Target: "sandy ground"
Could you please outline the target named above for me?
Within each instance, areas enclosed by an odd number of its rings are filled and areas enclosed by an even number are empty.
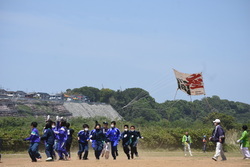
[[[35,163],[30,161],[28,154],[6,154],[2,155],[2,160],[0,164],[0,167],[65,167],[76,167],[80,166],[89,167],[161,167],[165,166],[170,167],[214,167],[214,166],[221,167],[250,167],[250,160],[243,160],[240,153],[226,153],[228,160],[226,161],[221,161],[220,159],[216,162],[211,159],[213,152],[206,153],[196,152],[193,153],[194,157],[184,157],[182,152],[156,152],[140,151],[140,157],[136,158],[132,160],[127,160],[127,159],[124,153],[120,151],[117,160],[113,160],[111,156],[107,161],[103,158],[97,161],[91,151],[89,155],[89,160],[77,160],[76,152],[72,152],[72,157],[70,161],[63,161],[45,162],[46,157],[44,153],[42,153],[43,159],[40,161]]]

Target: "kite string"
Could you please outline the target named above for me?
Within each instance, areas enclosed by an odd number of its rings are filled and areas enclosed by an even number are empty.
[[[177,89],[174,97],[174,102],[175,100],[177,95],[178,87]]]
[[[164,73],[164,77],[160,79],[152,84],[152,87],[150,91],[156,93],[154,92],[159,92],[157,91],[161,90],[162,85],[169,84],[169,83],[171,84],[170,82],[164,83],[166,82],[166,78]],[[142,90],[139,94],[126,105],[121,108],[123,109],[131,105],[132,105],[138,101],[143,98],[145,98],[151,95],[147,94],[146,94],[142,96],[141,95],[144,91]],[[169,80],[168,77],[167,80]]]

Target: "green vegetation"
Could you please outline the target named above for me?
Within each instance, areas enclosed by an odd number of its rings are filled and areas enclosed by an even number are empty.
[[[201,99],[190,102],[182,100],[174,101],[167,101],[163,103],[158,103],[151,97],[147,91],[139,88],[132,88],[121,91],[114,91],[110,89],[99,89],[91,87],[84,87],[71,90],[72,89],[67,89],[67,94],[80,94],[88,96],[92,102],[108,103],[114,107],[124,119],[117,122],[118,128],[123,129],[123,124],[135,125],[138,131],[139,129],[144,137],[140,142],[140,147],[150,149],[166,149],[170,150],[182,148],[181,142],[181,138],[187,130],[192,137],[194,142],[191,148],[201,149],[202,145],[202,139],[203,135],[210,136],[213,128],[212,121],[217,118],[221,119],[222,125],[226,131],[226,149],[231,150],[239,147],[235,143],[235,142],[239,136],[242,124],[247,124],[250,128],[250,105],[238,102],[223,100],[216,96]],[[41,134],[45,122],[43,117],[27,117],[30,113],[34,112],[34,108],[38,110],[46,110],[51,115],[55,117],[57,113],[45,108],[49,105],[47,104],[41,105],[41,104],[31,107],[24,105],[18,105],[18,112],[24,112],[26,117],[20,117],[16,118],[10,117],[0,117],[0,138],[4,139],[3,146],[3,150],[22,151],[27,149],[28,143],[21,140],[29,135],[30,131],[30,124],[32,121],[36,121],[40,124],[38,128]],[[77,147],[77,133],[85,122],[93,128],[96,120],[100,122],[106,121],[111,122],[106,118],[91,118],[87,119],[83,118],[76,118],[68,117],[67,120],[71,123],[71,127],[75,130],[73,147]],[[208,145],[208,150],[214,149],[213,143],[209,142]]]
[[[250,124],[250,105],[243,103],[230,101],[221,99],[217,96],[210,97],[197,100],[190,102],[184,100],[174,101],[167,101],[163,103],[158,103],[150,96],[148,92],[140,88],[130,88],[123,91],[115,91],[108,89],[99,89],[91,87],[82,87],[80,88],[76,88],[72,90],[68,89],[66,93],[71,94],[81,94],[85,95],[89,97],[91,101],[96,102],[104,102],[109,104],[113,106],[125,120],[138,123],[147,122],[158,122],[163,120],[168,121],[172,125],[183,128],[192,125],[193,123],[205,125],[210,125],[212,120],[216,118],[220,118],[228,130],[229,129],[236,128],[238,124]]]

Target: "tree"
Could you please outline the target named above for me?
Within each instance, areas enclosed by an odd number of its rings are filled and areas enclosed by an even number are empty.
[[[87,96],[90,100],[90,101],[95,102],[99,102],[100,100],[100,90],[96,88],[92,87],[90,87],[84,86],[86,87],[77,88],[73,89],[71,93],[72,94],[76,94],[83,95]]]
[[[204,122],[209,125],[210,124],[211,126],[212,121],[214,121],[216,119],[220,119],[221,121],[221,125],[227,129],[230,130],[228,129],[232,129],[236,127],[237,125],[234,117],[228,115],[223,113],[213,112],[214,113],[210,113],[207,115],[208,116],[204,118]]]
[[[101,89],[100,92],[100,102],[109,103],[110,102],[110,98],[113,97],[113,96],[115,92],[116,91],[114,91],[110,89]]]

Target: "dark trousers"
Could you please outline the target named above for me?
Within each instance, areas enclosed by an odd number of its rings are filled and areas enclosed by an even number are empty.
[[[84,154],[83,159],[87,159],[88,157],[88,143],[79,143],[79,147],[78,156],[80,160],[82,158],[82,154],[84,151]]]
[[[102,150],[95,150],[95,155],[96,159],[99,159],[101,154]]]
[[[45,152],[47,157],[49,157],[53,158],[54,152],[53,145],[51,144],[46,144],[45,147]]]
[[[71,144],[73,143],[69,142],[66,142],[66,151],[68,152],[69,156],[70,157],[71,157],[70,152]]]
[[[95,151],[95,155],[96,159],[99,159],[103,148],[103,142],[101,141],[96,141],[96,145],[94,149]]]
[[[116,159],[117,147],[117,145],[114,146],[114,143],[116,142],[112,141],[111,142],[111,153],[113,158]]]
[[[203,149],[203,152],[206,152],[206,148],[207,144],[205,142],[203,145],[202,151]]]
[[[129,148],[129,145],[123,145],[123,149],[125,154],[126,154],[128,159],[130,159],[129,150],[130,152]]]
[[[137,153],[138,155],[136,146],[132,145],[130,145],[131,149],[131,158],[133,159],[134,158],[134,154],[136,154]]]
[[[36,158],[41,158],[41,156],[39,152],[38,151],[39,143],[30,143],[30,146],[28,150],[29,155],[32,161],[37,161]]]

